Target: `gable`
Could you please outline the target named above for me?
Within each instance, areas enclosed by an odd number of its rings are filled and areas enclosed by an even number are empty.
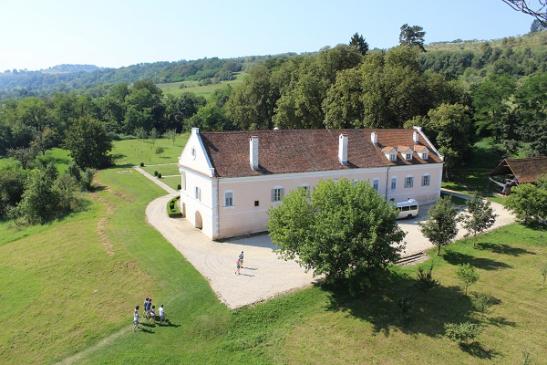
[[[200,135],[198,128],[192,128],[192,132],[179,158],[179,166],[188,168],[211,177],[214,176],[214,170]]]

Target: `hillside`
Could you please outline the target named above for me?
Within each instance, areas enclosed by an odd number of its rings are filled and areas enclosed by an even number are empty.
[[[19,70],[8,70],[0,74],[0,98],[28,96],[45,94],[58,91],[66,91],[91,88],[107,84],[128,83],[146,79],[158,83],[169,83],[185,81],[198,81],[205,80],[209,83],[216,83],[235,79],[235,73],[244,69],[254,63],[276,57],[287,57],[293,55],[289,53],[281,55],[252,56],[224,59],[216,58],[206,58],[195,60],[183,60],[172,62],[164,62],[144,63],[118,68],[101,68],[91,65],[58,65],[47,69],[35,71]]]

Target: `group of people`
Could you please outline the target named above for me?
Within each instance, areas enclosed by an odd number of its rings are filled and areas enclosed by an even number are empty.
[[[147,297],[144,302],[144,315],[147,320],[153,320],[155,321],[159,319],[159,322],[162,323],[165,321],[165,310],[163,304],[160,304],[158,316],[156,313],[156,307],[152,303],[152,298]],[[133,324],[134,330],[138,329],[140,321],[140,316],[139,311],[140,307],[137,305],[134,311],[134,315]]]
[[[237,260],[236,261],[236,269],[235,273],[236,275],[240,275],[240,269],[243,268],[244,255],[244,251],[241,251]]]

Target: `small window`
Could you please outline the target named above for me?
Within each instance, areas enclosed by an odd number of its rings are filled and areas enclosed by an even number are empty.
[[[254,201],[254,206],[257,207],[259,206],[259,201],[257,200]]]
[[[410,207],[408,206],[403,206],[402,209],[402,211],[409,211],[410,209]]]
[[[411,160],[412,158],[412,153],[406,153],[406,160]]]
[[[411,205],[410,208],[410,210],[417,210],[418,208],[418,206],[416,205]]]
[[[396,155],[395,153],[391,153],[390,156],[390,160],[392,161],[396,161]]]
[[[272,202],[277,202],[281,201],[283,194],[283,188],[275,188],[273,189],[272,190]]]
[[[232,207],[233,205],[233,192],[229,191],[227,191],[224,193],[225,201],[225,207]]]
[[[192,158],[195,159],[196,159],[197,153],[196,154],[196,149],[193,147],[192,146],[191,152]]]
[[[397,181],[396,177],[392,177],[391,180],[391,190],[396,190],[397,186]]]
[[[404,187],[407,188],[412,188],[413,186],[413,179],[414,181],[413,177],[406,177],[405,180]]]
[[[201,190],[200,188],[196,186],[195,189],[195,197],[196,199],[201,201]]]
[[[427,160],[428,158],[428,154],[427,152],[423,152],[421,153],[421,157],[423,160]]]
[[[422,176],[422,186],[429,186],[430,184],[430,175],[426,175]]]
[[[379,190],[379,181],[378,179],[374,179],[373,182],[373,189],[377,191]]]

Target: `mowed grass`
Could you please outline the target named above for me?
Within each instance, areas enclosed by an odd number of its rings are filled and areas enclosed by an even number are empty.
[[[164,176],[176,175],[180,175],[180,173],[178,169],[178,164],[176,163],[172,163],[174,164],[162,165],[155,165],[145,166],[143,169],[149,173],[153,175],[156,171]]]
[[[114,143],[112,152],[115,162],[119,166],[128,166],[139,165],[142,161],[146,165],[153,164],[176,163],[188,138],[188,133],[177,134],[174,144],[171,139],[165,138],[158,138],[154,140],[148,139],[133,139],[118,141]],[[158,148],[164,149],[162,153],[157,153]]]
[[[397,267],[378,287],[356,298],[319,286],[306,289],[232,312],[219,302],[206,281],[159,233],[145,223],[144,210],[149,201],[166,193],[131,168],[119,167],[100,171],[96,179],[101,188],[83,196],[88,203],[85,210],[44,226],[34,226],[18,230],[8,224],[0,224],[0,269],[2,276],[0,295],[6,309],[0,316],[3,326],[0,336],[0,364],[51,363],[83,350],[91,349],[80,357],[80,363],[137,364],[163,363],[172,364],[202,363],[213,364],[347,364],[351,363],[430,364],[521,363],[523,351],[529,352],[534,363],[545,363],[547,288],[542,288],[540,270],[547,261],[547,233],[515,224],[481,236],[479,248],[473,248],[470,242],[461,241],[450,246],[441,258],[435,257],[422,266],[434,265],[434,277],[441,284],[425,294],[416,288],[416,267]],[[474,311],[469,298],[462,293],[456,274],[457,265],[465,262],[475,266],[482,277],[470,290],[490,295],[495,303],[486,314]],[[145,323],[144,330],[134,333],[130,330],[133,305],[140,304],[145,296],[152,296],[156,305],[164,303],[171,325],[165,326]],[[484,328],[475,345],[463,348],[443,337],[445,323],[467,321],[481,322]],[[403,320],[397,302],[403,297],[412,298],[411,321]],[[114,150],[127,152],[124,164],[137,160],[127,143],[140,141],[117,141]],[[118,337],[109,340],[109,335],[118,333]],[[176,159],[179,149],[171,154]]]
[[[544,350],[547,346],[547,338],[544,333],[547,316],[544,309],[547,304],[547,288],[542,288],[540,269],[545,262],[547,239],[544,232],[536,231],[514,224],[481,237],[482,248],[474,249],[469,241],[451,245],[442,258],[434,257],[434,276],[440,285],[426,293],[416,289],[415,267],[396,268],[391,276],[383,282],[380,289],[352,298],[327,288],[315,287],[282,296],[262,304],[231,312],[221,310],[215,304],[197,297],[186,297],[186,302],[173,301],[168,309],[169,316],[175,325],[171,327],[153,326],[145,328],[150,332],[129,333],[86,357],[83,363],[198,363],[221,364],[245,363],[260,364],[350,364],[355,363],[424,364],[464,364],[491,363],[512,364],[521,362],[523,350],[528,352],[535,363],[545,363]],[[466,261],[480,272],[480,280],[470,290],[489,295],[494,303],[486,313],[474,311],[469,297],[464,295],[455,273],[458,265]],[[445,323],[468,321],[480,322],[484,329],[476,344],[463,348],[443,336]],[[397,303],[403,297],[412,298],[411,320],[403,320]],[[160,269],[174,281],[183,280],[179,266],[164,263]],[[186,295],[185,286],[177,286],[173,295]],[[422,265],[428,267],[431,261]]]
[[[232,87],[236,86],[242,82],[245,76],[245,73],[237,73],[234,80],[223,81],[219,83],[215,84],[201,85],[196,81],[187,81],[168,83],[162,83],[156,85],[166,94],[172,94],[170,95],[178,96],[184,93],[193,93],[204,98],[208,99],[212,96],[215,91],[223,88],[229,85]],[[182,88],[181,85],[185,85]]]

